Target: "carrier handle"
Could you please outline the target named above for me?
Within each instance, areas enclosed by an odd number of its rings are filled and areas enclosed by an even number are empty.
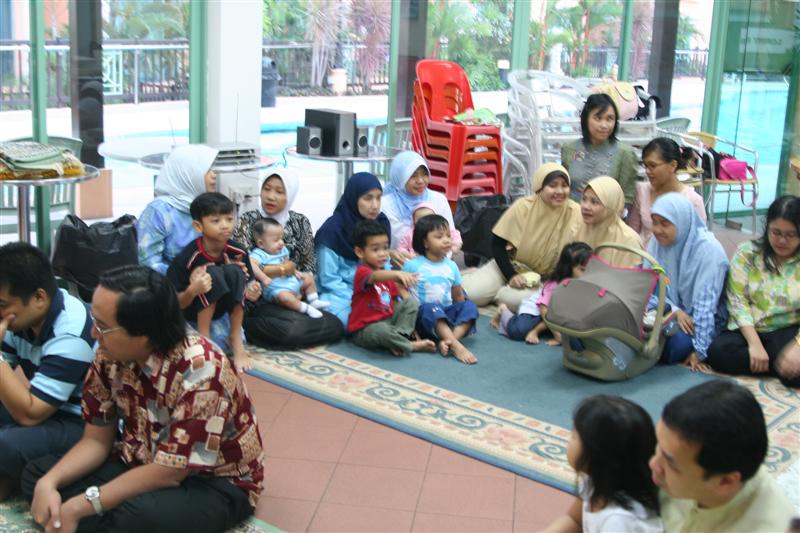
[[[604,242],[594,248],[594,253],[603,248],[614,248],[632,253],[641,257],[654,265],[654,270],[659,271],[661,268],[653,257],[649,253],[642,249],[623,244],[620,244],[612,242]]]
[[[663,323],[663,313],[666,301],[666,290],[667,278],[666,273],[653,256],[641,249],[626,245],[612,242],[604,242],[594,248],[594,253],[603,248],[613,248],[629,252],[638,255],[650,263],[654,271],[658,273],[659,282],[658,285],[658,302],[656,310],[656,318],[650,336],[643,349],[644,354],[649,358],[657,358],[661,356],[658,352],[659,339],[661,330]]]

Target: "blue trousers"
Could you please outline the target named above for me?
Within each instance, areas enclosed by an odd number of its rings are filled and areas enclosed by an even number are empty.
[[[19,479],[26,464],[33,460],[46,455],[55,453],[64,454],[82,437],[84,424],[81,417],[58,411],[46,420],[36,426],[24,426],[18,425],[4,407],[0,404],[0,478],[9,479]]]
[[[528,333],[542,320],[541,316],[537,316],[525,313],[526,314],[518,314],[509,319],[508,323],[506,325],[506,333],[509,339],[520,341],[524,340]]]
[[[439,339],[435,329],[437,322],[442,319],[446,320],[451,329],[459,325],[472,321],[473,325],[470,331],[465,336],[470,335],[476,331],[474,325],[478,318],[479,314],[477,307],[474,303],[468,300],[454,303],[446,307],[436,303],[426,304],[421,304],[417,315],[416,330],[422,337],[438,341]]]
[[[692,337],[688,335],[678,328],[676,332],[672,335],[667,337],[659,362],[662,364],[677,364],[684,361],[694,349],[692,339]]]

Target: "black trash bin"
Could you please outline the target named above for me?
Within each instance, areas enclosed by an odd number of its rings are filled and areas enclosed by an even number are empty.
[[[270,58],[266,56],[262,60],[262,76],[261,99],[261,107],[275,107],[276,102],[277,82],[281,79],[277,71],[277,64]]]

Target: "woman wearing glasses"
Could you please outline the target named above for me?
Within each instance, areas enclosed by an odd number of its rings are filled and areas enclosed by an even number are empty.
[[[658,137],[649,142],[643,150],[642,161],[648,181],[640,181],[636,183],[636,194],[632,208],[626,221],[640,236],[644,245],[647,246],[653,234],[652,228],[651,209],[657,198],[667,193],[674,192],[681,194],[691,203],[703,223],[707,220],[702,197],[690,186],[685,185],[678,180],[677,171],[685,166],[686,157],[681,148],[673,139]]]
[[[729,315],[728,330],[721,334],[709,347],[707,363],[717,371],[732,374],[776,374],[784,384],[791,387],[800,387],[800,335],[797,328],[800,323],[800,198],[788,195],[776,199],[769,207],[764,235],[759,239],[742,243],[731,260],[727,290]]]

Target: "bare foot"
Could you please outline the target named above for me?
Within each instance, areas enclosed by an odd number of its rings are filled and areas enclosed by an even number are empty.
[[[498,329],[504,310],[508,310],[507,306],[501,303],[497,308],[497,310],[490,322],[490,326],[495,329]]]
[[[474,364],[478,362],[477,357],[468,350],[464,345],[459,342],[454,342],[452,345],[452,351],[457,360],[463,363],[468,364]]]
[[[420,340],[412,341],[412,351],[419,352],[436,352],[436,344],[432,340],[426,339]]]
[[[240,373],[252,367],[253,363],[250,356],[249,352],[246,351],[240,337],[238,338],[230,338],[229,341],[231,346],[231,350],[233,354],[233,364]]]
[[[560,340],[552,339],[550,340],[549,340],[545,343],[549,346],[560,346],[561,344]]]
[[[451,348],[453,342],[449,340],[441,340],[438,344],[437,348],[440,354],[444,357],[449,356]]]
[[[533,330],[532,330],[526,335],[525,340],[525,342],[531,344],[539,344],[540,340],[538,334]]]

